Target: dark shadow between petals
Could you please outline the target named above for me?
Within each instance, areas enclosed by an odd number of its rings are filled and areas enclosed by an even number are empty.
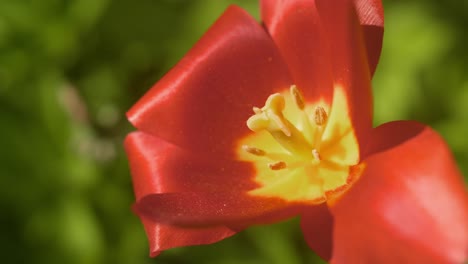
[[[404,143],[410,140],[418,135],[428,128],[424,125],[415,121],[393,121],[381,125],[373,129],[371,136],[364,148],[363,159],[364,159],[371,155],[388,150]]]

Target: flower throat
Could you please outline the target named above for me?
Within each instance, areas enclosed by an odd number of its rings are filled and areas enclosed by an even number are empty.
[[[342,192],[356,177],[356,165],[359,161],[359,149],[354,131],[351,123],[346,99],[346,95],[341,87],[335,87],[333,101],[331,107],[324,102],[307,103],[296,85],[292,85],[287,92],[271,94],[262,108],[254,107],[253,114],[246,122],[249,129],[255,132],[241,140],[238,154],[241,159],[253,162],[256,172],[255,180],[259,183],[260,187],[251,191],[251,195],[277,197],[288,200],[297,200],[318,203],[324,202]]]

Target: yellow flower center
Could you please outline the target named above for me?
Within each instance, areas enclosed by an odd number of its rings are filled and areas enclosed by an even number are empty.
[[[333,99],[331,107],[322,100],[311,104],[305,102],[302,95],[296,86],[292,85],[289,91],[270,95],[263,108],[253,107],[254,114],[247,121],[247,126],[254,132],[240,141],[237,153],[241,160],[253,162],[256,172],[255,180],[259,183],[260,187],[251,191],[250,195],[268,197],[277,197],[290,201],[297,201],[313,203],[320,203],[332,200],[341,194],[357,177],[363,169],[355,165],[359,163],[359,148],[355,133],[350,120],[349,110],[345,92],[341,86],[335,86]]]

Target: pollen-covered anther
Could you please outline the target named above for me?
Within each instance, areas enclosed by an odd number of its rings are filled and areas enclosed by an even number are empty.
[[[320,106],[315,107],[314,120],[316,124],[316,125],[320,126],[324,126],[326,123],[328,119],[328,116],[324,108]]]
[[[286,163],[282,161],[280,161],[273,163],[269,163],[268,166],[271,170],[279,170],[287,168],[287,164]]]
[[[317,149],[313,149],[312,152],[312,156],[313,156],[315,160],[320,161],[321,159],[320,155]]]
[[[305,104],[303,96],[299,90],[296,85],[291,85],[290,90],[290,94],[291,94],[293,99],[295,103],[298,108],[298,109],[302,110],[305,108]]]
[[[294,85],[289,85],[286,91],[270,95],[263,106],[254,108],[254,113],[247,121],[248,128],[256,133],[248,136],[239,142],[238,153],[240,159],[252,162],[255,170],[255,181],[260,185],[248,192],[252,195],[264,197],[277,197],[289,201],[310,201],[310,204],[331,203],[342,196],[361,173],[355,174],[353,169],[359,162],[359,147],[350,115],[346,94],[341,87],[335,87],[332,102],[328,102],[323,99],[304,97],[299,88]]]
[[[263,150],[255,147],[247,146],[249,145],[244,145],[243,144],[242,149],[248,153],[252,154],[256,156],[265,156],[266,154],[267,153]]]

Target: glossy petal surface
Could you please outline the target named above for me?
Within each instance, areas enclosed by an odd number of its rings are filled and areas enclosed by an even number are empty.
[[[334,88],[338,86],[343,88],[349,104],[351,119],[359,142],[363,141],[370,131],[372,123],[372,103],[369,65],[367,61],[366,46],[361,26],[353,2],[346,0],[319,0],[311,1],[302,0],[298,1],[262,1],[262,17],[269,31],[287,62],[296,85],[303,91],[306,100],[314,102],[321,98],[331,105]]]
[[[380,56],[382,47],[384,30],[384,15],[383,8],[381,0],[354,0],[356,8],[360,23],[362,25],[364,34],[367,52],[368,63],[370,68],[371,75],[373,75],[376,69]]]
[[[447,147],[440,136],[426,126],[410,121],[400,121],[385,124],[375,129],[369,143],[369,156],[365,161],[367,167],[360,180],[332,209],[335,221],[332,263],[461,263],[468,258],[468,197],[460,174]]]
[[[125,147],[129,158],[135,194],[137,201],[150,194],[196,188],[205,189],[214,188],[209,183],[194,185],[189,182],[200,183],[196,179],[190,178],[195,175],[183,173],[185,170],[189,170],[197,166],[203,166],[203,163],[195,165],[194,159],[190,159],[190,155],[175,146],[143,132],[134,132],[128,136],[125,142]],[[159,223],[141,215],[139,216],[144,226],[150,245],[150,252],[151,256],[157,256],[161,251],[175,247],[213,243],[235,234],[237,232],[229,228],[221,225],[198,228],[183,227]],[[216,171],[216,168],[205,166],[207,175],[211,175],[207,172],[211,169]],[[190,160],[190,163],[184,166],[183,160]]]
[[[275,219],[282,219],[297,214],[299,208],[280,199],[262,199],[249,196],[247,192],[258,185],[252,181],[252,167],[249,163],[212,157],[207,158],[188,151],[183,150],[176,146],[143,132],[134,132],[127,137],[125,145],[129,158],[135,192],[137,196],[137,202],[135,209],[140,216],[158,223],[200,226],[204,227],[229,223],[235,225],[236,229],[246,224],[251,224],[258,221],[263,222],[271,222]]]
[[[279,90],[287,89],[291,83],[287,69],[270,37],[265,31],[253,18],[240,8],[231,6],[215,23],[179,63],[156,84],[128,113],[129,119],[135,127],[142,131],[150,133],[182,147],[202,153],[232,154],[235,139],[250,132],[244,123],[252,113],[252,107],[263,102],[268,95]]]
[[[360,22],[363,28],[369,65],[371,73],[373,74],[376,68],[380,56],[382,45],[383,35],[384,15],[381,0],[355,0],[354,2]],[[287,17],[290,14],[295,12],[291,9],[295,6],[302,9],[297,10],[298,13],[304,13],[304,10],[313,8],[313,1],[295,1],[273,0],[261,0],[262,13],[262,17],[270,32],[277,34],[290,34],[287,32],[281,33],[281,27],[288,27],[280,25],[286,21],[291,21],[291,23],[302,23],[296,20],[303,20],[295,17]],[[302,26],[315,27],[315,25],[309,24],[304,18],[303,22],[306,22]],[[313,18],[309,18],[309,22],[313,21]],[[316,43],[316,47],[320,47],[320,44]],[[314,37],[307,34],[306,37]],[[312,14],[309,10],[309,15]],[[312,39],[307,41],[314,41]],[[281,45],[287,44],[286,42]],[[293,34],[297,33],[291,32]]]
[[[224,224],[235,228],[256,224],[272,223],[281,220],[289,218],[298,214],[302,211],[305,205],[298,203],[294,204],[277,198],[264,198],[254,197],[236,190],[228,192],[192,192],[170,193],[155,194],[147,196],[137,202],[134,208],[139,214],[154,220],[174,224],[185,226],[202,226]]]
[[[251,180],[253,171],[250,164],[214,156],[203,156],[198,153],[185,150],[163,140],[143,132],[134,132],[128,136],[125,142],[125,146],[129,159],[132,175],[134,188],[138,198],[154,193],[181,192],[208,192],[232,190],[233,188],[240,191],[246,191],[258,186]]]
[[[261,13],[262,19],[288,65],[296,85],[304,94],[306,100],[317,101],[323,96],[330,104],[333,91],[333,75],[331,67],[330,52],[330,48],[324,27],[314,1],[305,0],[291,1],[270,1],[266,0],[261,2]]]
[[[149,242],[150,256],[155,257],[165,250],[177,247],[208,244],[214,243],[237,233],[233,230],[224,226],[219,226],[199,228],[195,228],[175,226],[168,225],[157,223],[143,217],[140,217],[145,229]]]

